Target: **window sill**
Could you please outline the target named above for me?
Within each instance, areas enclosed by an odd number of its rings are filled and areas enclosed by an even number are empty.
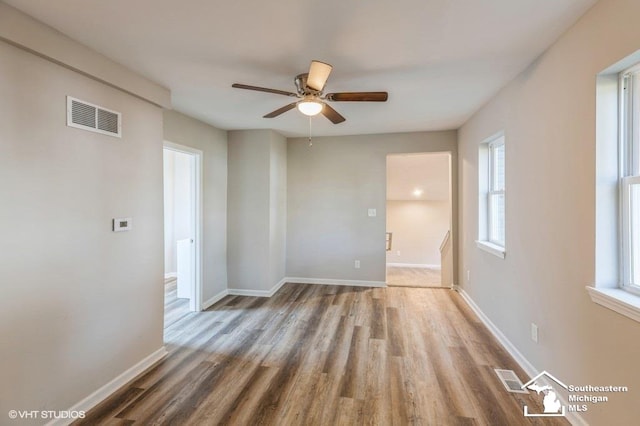
[[[636,321],[640,323],[640,297],[619,288],[598,288],[587,286],[586,288],[593,302],[612,310]]]
[[[487,241],[476,241],[477,246],[482,250],[492,254],[500,258],[504,259],[506,254],[505,248],[489,242]]]

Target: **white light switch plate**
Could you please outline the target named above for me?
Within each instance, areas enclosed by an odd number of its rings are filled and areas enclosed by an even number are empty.
[[[375,208],[373,209],[368,209],[368,216],[371,217],[376,217],[377,213]]]

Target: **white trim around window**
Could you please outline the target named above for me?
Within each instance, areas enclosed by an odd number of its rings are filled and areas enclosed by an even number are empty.
[[[494,244],[488,241],[477,240],[476,243],[477,247],[480,249],[503,259],[505,258],[506,252],[504,247]]]
[[[639,296],[640,292],[640,120],[640,64],[620,73],[619,82],[620,109],[619,113],[620,149],[620,161],[619,174],[620,197],[619,201],[621,233],[620,243],[621,253],[621,260],[620,287],[624,290]]]
[[[593,302],[614,311],[638,322],[640,322],[640,297],[619,288],[607,288],[586,286],[586,288],[592,301]]]
[[[596,79],[596,172],[596,257],[594,284],[586,287],[592,302],[640,323],[640,50],[599,73]]]
[[[478,160],[479,180],[479,204],[478,208],[479,228],[477,244],[478,248],[501,258],[505,258],[505,230],[506,226],[505,205],[506,198],[505,185],[506,181],[505,150],[505,141],[504,132],[500,132],[480,143]]]

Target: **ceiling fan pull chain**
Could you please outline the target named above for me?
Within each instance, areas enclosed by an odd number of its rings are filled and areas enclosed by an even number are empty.
[[[309,144],[309,147],[312,147],[312,118],[313,117],[309,116],[309,136],[308,140]]]

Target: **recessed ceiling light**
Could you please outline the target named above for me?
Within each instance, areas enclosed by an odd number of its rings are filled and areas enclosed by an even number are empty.
[[[421,196],[423,194],[423,190],[421,189],[416,189],[413,191],[413,195],[417,197]]]

